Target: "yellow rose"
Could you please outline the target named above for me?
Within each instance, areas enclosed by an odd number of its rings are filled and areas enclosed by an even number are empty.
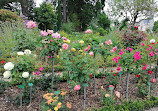
[[[57,54],[57,58],[60,58],[59,54],[58,56]]]
[[[61,105],[63,103],[59,102],[58,105]]]
[[[68,43],[70,43],[70,40],[68,39],[65,41]]]
[[[60,53],[61,52],[64,50],[60,49]]]
[[[81,44],[84,44],[84,41],[82,40],[78,42]]]
[[[79,50],[79,52],[83,52],[83,50]]]
[[[105,97],[110,97],[110,94],[105,94]]]
[[[71,48],[71,51],[75,52],[77,50],[75,48]]]
[[[54,107],[54,110],[57,111],[58,111],[58,107]]]

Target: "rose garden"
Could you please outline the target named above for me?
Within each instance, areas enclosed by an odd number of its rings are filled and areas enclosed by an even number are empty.
[[[0,62],[0,111],[83,111],[81,110],[90,111],[144,111],[145,109],[149,109],[158,105],[158,61],[158,34],[154,32],[144,31],[139,30],[139,25],[133,25],[129,24],[120,31],[119,26],[115,26],[105,33],[97,31],[91,27],[88,27],[84,30],[79,32],[67,33],[66,31],[46,28],[40,29],[41,25],[37,21],[31,20],[24,21],[17,16],[20,20],[10,21],[2,21],[0,24]]]

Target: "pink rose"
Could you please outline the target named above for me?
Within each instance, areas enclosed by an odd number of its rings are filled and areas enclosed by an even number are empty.
[[[39,71],[43,71],[43,69],[45,68],[41,67],[40,66]]]
[[[45,31],[40,31],[40,35],[45,36],[47,36],[49,34]]]
[[[148,47],[146,50],[150,50]]]
[[[130,52],[132,52],[134,50],[131,48],[129,48]]]
[[[157,49],[154,50],[157,51]]]
[[[112,44],[112,41],[110,40],[106,41],[105,42],[106,45]]]
[[[85,48],[84,50],[85,52],[88,51],[88,48]]]
[[[91,52],[89,53],[91,57],[92,56],[94,55],[94,52]]]
[[[152,78],[151,81],[153,83],[157,82],[155,81],[157,80]]]
[[[30,21],[29,20],[26,24],[27,28],[32,28],[36,27],[36,22]]]
[[[120,98],[120,92],[116,91],[115,92],[115,96],[116,94],[117,98]]]
[[[64,49],[67,50],[69,45],[65,43],[62,45],[63,50]]]
[[[123,49],[120,49],[120,51],[119,55],[120,55],[124,54]]]
[[[89,44],[88,47],[89,51],[91,48],[91,46]]]
[[[151,49],[153,49],[152,45],[150,48]]]
[[[149,54],[149,56],[154,56],[154,54],[152,50]]]
[[[135,52],[134,56],[135,62],[138,60],[142,59],[141,58],[140,52]]]
[[[47,30],[48,35],[49,34],[53,34],[54,31],[52,30]]]
[[[53,38],[60,39],[60,34],[56,32],[57,33],[53,33],[52,36]]]
[[[109,85],[109,87],[113,87],[114,89],[114,86],[113,85]]]
[[[122,69],[119,67],[115,70],[120,71]]]
[[[116,45],[113,49],[115,52],[117,49]]]
[[[39,75],[39,71],[38,72],[37,70],[36,75]]]
[[[67,40],[67,38],[66,37],[62,37],[63,40]]]
[[[116,52],[112,49],[112,50],[109,51],[112,53]]]
[[[75,92],[77,90],[79,90],[81,89],[80,85],[76,85],[74,88]]]
[[[92,30],[89,29],[85,31],[85,33],[90,34],[92,34]]]
[[[145,46],[145,44],[143,43],[140,44],[143,46]]]

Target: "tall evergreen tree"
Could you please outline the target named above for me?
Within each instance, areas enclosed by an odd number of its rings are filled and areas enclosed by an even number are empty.
[[[61,8],[61,0],[58,0],[57,15],[57,25],[58,31],[60,28],[62,23],[62,19]]]

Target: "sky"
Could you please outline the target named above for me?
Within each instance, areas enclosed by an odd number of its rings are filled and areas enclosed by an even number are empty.
[[[36,7],[39,7],[42,2],[46,0],[34,0],[36,4]],[[158,19],[158,17],[154,18],[154,21],[157,21]],[[106,10],[106,7],[103,9]],[[155,0],[157,1],[158,1],[158,0]],[[121,20],[120,19],[120,21],[121,21]]]

